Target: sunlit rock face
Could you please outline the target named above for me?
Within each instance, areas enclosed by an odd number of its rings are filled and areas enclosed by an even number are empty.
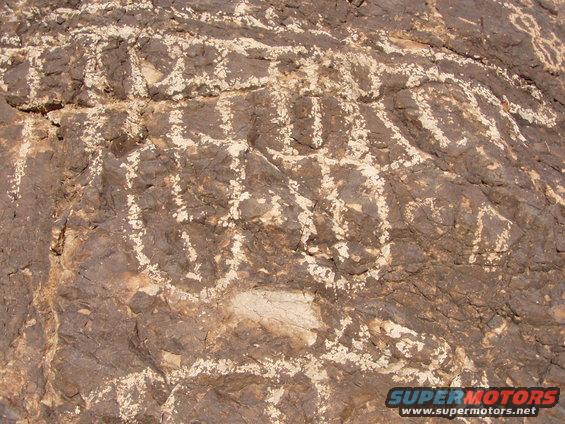
[[[563,151],[564,121],[562,5],[556,1],[484,2],[343,0],[301,1],[5,1],[0,7],[0,159],[4,177],[0,181],[0,423],[356,423],[403,422],[396,411],[384,407],[385,394],[392,386],[561,386],[565,381],[562,349],[564,221]],[[542,411],[544,422],[564,422],[564,413],[558,408]]]

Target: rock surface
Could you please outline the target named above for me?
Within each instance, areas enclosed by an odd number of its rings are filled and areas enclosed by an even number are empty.
[[[398,0],[145,1],[5,0],[0,7],[0,161],[5,176],[0,181],[0,422],[5,423],[356,423],[405,422],[383,404],[387,390],[398,385],[560,386],[565,382],[563,254],[565,250],[563,164],[564,155],[563,2],[548,0],[498,1]],[[560,406],[542,412],[544,422],[563,422],[565,414]]]

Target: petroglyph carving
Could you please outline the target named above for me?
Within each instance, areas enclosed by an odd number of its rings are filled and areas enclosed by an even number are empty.
[[[0,352],[0,420],[39,422],[221,422],[392,422],[399,417],[384,407],[384,392],[393,385],[560,385],[563,379],[557,339],[563,319],[561,277],[563,242],[563,95],[562,91],[563,45],[555,15],[537,3],[484,2],[483,11],[439,1],[384,4],[375,1],[291,2],[286,6],[257,2],[63,2],[52,5],[31,1],[0,6],[3,25],[0,44],[0,158],[5,174],[0,195],[3,262]]]

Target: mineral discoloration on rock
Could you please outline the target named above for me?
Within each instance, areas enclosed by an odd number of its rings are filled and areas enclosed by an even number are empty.
[[[293,338],[297,337],[310,346],[315,343],[317,337],[315,330],[321,328],[322,324],[318,308],[313,302],[313,296],[310,294],[264,290],[254,290],[238,293],[231,301],[230,308],[235,315],[236,319],[247,319],[257,323],[271,331]]]
[[[556,2],[460,2],[294,1],[276,2],[60,1],[47,3],[31,0],[0,5],[0,163],[6,177],[0,181],[1,280],[0,289],[0,422],[122,423],[249,422],[267,423],[338,422],[397,422],[397,413],[383,406],[387,388],[398,385],[561,385],[564,380],[562,352],[564,219],[563,146],[563,36],[559,21],[562,7]],[[543,412],[545,422],[563,422],[563,411],[559,408]]]

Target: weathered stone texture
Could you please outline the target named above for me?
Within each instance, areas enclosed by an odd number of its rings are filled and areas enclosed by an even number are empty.
[[[356,423],[403,422],[396,412],[383,406],[388,388],[401,385],[558,386],[564,384],[564,182],[563,2],[556,1],[341,0],[301,1],[152,1],[4,0],[0,8],[0,212],[0,423]],[[560,406],[542,412],[544,422],[563,422],[565,414]]]

